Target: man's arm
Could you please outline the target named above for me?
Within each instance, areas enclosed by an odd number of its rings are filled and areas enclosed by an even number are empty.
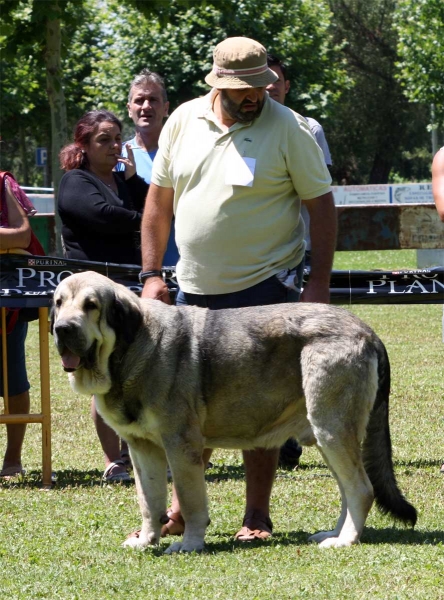
[[[315,302],[328,303],[330,298],[330,279],[336,242],[337,223],[336,210],[334,203],[333,193],[330,192],[321,196],[304,202],[310,217],[311,255],[311,268],[309,280],[302,294],[301,301],[308,302]]]
[[[160,187],[152,183],[149,188],[141,225],[142,255],[142,271],[158,270],[162,269],[162,261],[167,246],[173,214],[173,208],[174,192],[173,188]],[[145,298],[158,299],[170,305],[168,287],[161,277],[150,277],[145,282],[141,296]]]
[[[433,195],[437,210],[441,220],[444,222],[444,150],[442,149],[436,153],[432,165],[432,185]]]

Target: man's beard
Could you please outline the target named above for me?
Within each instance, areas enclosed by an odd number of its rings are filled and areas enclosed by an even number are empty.
[[[221,104],[224,110],[231,119],[241,123],[249,123],[255,120],[261,114],[265,100],[265,96],[262,100],[258,100],[256,110],[242,112],[242,107],[247,104],[251,104],[251,101],[245,99],[239,104],[230,99],[225,89],[221,89],[220,94]]]

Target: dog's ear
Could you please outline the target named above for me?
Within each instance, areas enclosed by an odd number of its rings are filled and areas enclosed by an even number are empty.
[[[131,302],[129,298],[115,293],[113,302],[107,314],[107,323],[115,330],[117,339],[123,339],[127,344],[131,344],[134,340],[138,331],[142,325],[143,317],[139,307],[135,302]]]

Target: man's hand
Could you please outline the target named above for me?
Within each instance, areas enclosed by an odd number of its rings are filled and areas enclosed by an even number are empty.
[[[305,286],[301,296],[301,302],[309,302],[324,303],[328,304],[330,301],[330,290],[329,285],[323,282],[319,284],[310,279]]]
[[[141,298],[148,298],[163,301],[165,304],[172,305],[167,284],[164,281],[161,277],[151,277],[145,281],[145,283],[141,293]]]
[[[136,174],[136,168],[133,150],[131,144],[127,142],[126,147],[127,153],[127,157],[118,157],[118,162],[119,162],[125,165],[125,181]]]

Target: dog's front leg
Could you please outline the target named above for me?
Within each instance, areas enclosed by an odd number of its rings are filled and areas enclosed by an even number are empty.
[[[158,543],[160,539],[161,525],[166,520],[167,486],[167,464],[164,450],[149,441],[137,439],[139,440],[129,442],[130,453],[134,469],[136,487],[139,505],[142,515],[142,527],[139,534],[128,538],[122,545],[138,548],[142,548]]]
[[[201,552],[204,548],[204,540],[206,529],[209,523],[208,507],[204,474],[205,470],[202,458],[203,448],[191,452],[188,447],[184,452],[176,449],[170,452],[167,446],[168,462],[171,470],[176,491],[185,523],[185,530],[182,542],[177,542],[173,544],[166,550],[166,554],[171,554],[177,552]]]

